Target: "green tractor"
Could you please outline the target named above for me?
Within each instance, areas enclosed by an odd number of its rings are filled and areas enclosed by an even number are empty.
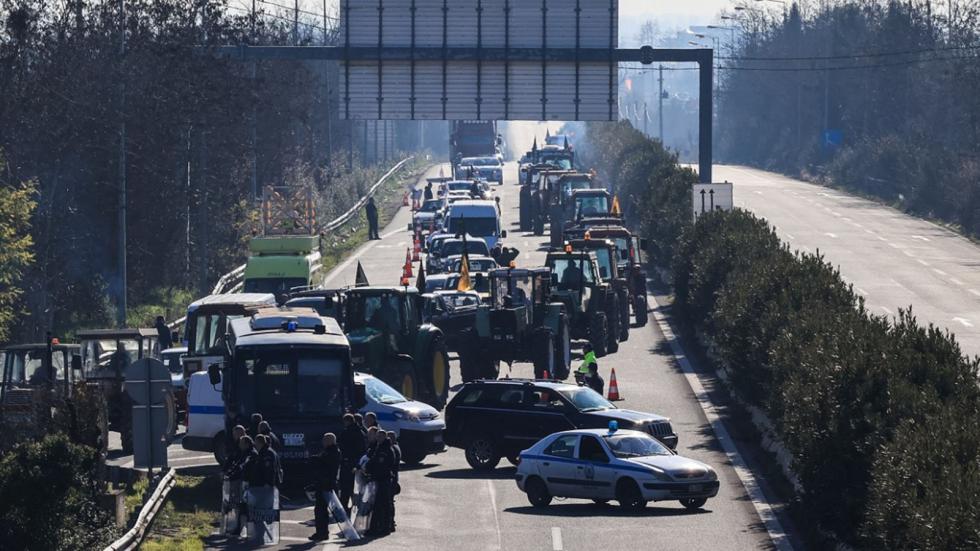
[[[618,271],[621,277],[625,279],[629,288],[629,297],[637,326],[642,327],[648,323],[647,274],[644,268],[642,253],[647,247],[647,240],[634,235],[616,219],[605,219],[596,218],[581,220],[572,228],[566,232],[568,238],[583,239],[587,232],[592,239],[610,240],[615,243],[618,254]]]
[[[446,342],[443,332],[436,326],[422,321],[422,297],[414,287],[389,287],[365,286],[347,289],[345,301],[344,328],[351,346],[352,364],[355,370],[373,375],[388,383],[410,399],[421,400],[441,410],[447,401],[449,386],[449,361]]]
[[[569,315],[569,322],[572,338],[589,340],[597,357],[601,357],[610,352],[618,352],[620,327],[620,313],[616,293],[611,285],[603,281],[595,253],[591,251],[573,251],[569,244],[563,249],[550,251],[546,258],[546,265],[551,271],[551,299],[563,302]]]
[[[618,263],[620,253],[615,241],[608,239],[592,239],[588,231],[583,238],[567,240],[573,251],[591,251],[595,254],[598,265],[600,279],[611,287],[613,292],[606,296],[612,303],[607,305],[607,313],[618,312],[619,341],[625,341],[629,339],[631,298],[630,287],[625,271],[621,271]]]
[[[509,365],[516,361],[533,362],[535,378],[553,378],[562,380],[568,377],[571,359],[570,340],[570,328],[563,303],[552,301],[550,296],[551,272],[548,268],[521,269],[517,268],[503,268],[489,271],[490,291],[490,303],[481,305],[477,309],[473,327],[463,331],[459,339],[460,368],[464,382],[480,379],[496,379],[499,374],[499,364],[502,360]]]

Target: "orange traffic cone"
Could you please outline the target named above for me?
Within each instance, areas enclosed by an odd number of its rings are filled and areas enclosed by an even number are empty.
[[[406,248],[406,260],[404,270],[404,274],[403,272],[404,277],[413,277],[412,267],[411,250],[410,248]]]
[[[608,393],[608,400],[613,401],[618,401],[622,400],[619,392],[618,387],[615,370],[614,367],[611,372]]]
[[[400,285],[403,286],[409,286],[409,277],[405,276],[403,276],[400,280]]]
[[[418,234],[417,230],[414,237],[414,241],[412,253],[412,261],[414,262],[420,260],[420,254],[421,248],[419,232]]]
[[[544,370],[543,375],[543,379],[548,380],[550,379],[550,375],[548,370]]]

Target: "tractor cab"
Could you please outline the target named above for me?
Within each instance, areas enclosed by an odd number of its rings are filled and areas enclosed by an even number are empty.
[[[611,197],[608,191],[601,189],[582,189],[573,191],[569,202],[566,209],[567,213],[566,220],[577,220],[588,217],[592,217],[609,214],[611,204]]]
[[[569,314],[572,338],[581,338],[588,339],[595,349],[597,356],[604,356],[607,351],[616,352],[620,336],[619,321],[619,308],[611,285],[603,281],[595,251],[586,250],[574,251],[571,245],[566,245],[564,249],[554,250],[548,253],[545,264],[552,271],[550,291],[552,299],[563,302]]]
[[[82,379],[81,371],[72,368],[72,357],[78,354],[79,348],[78,344],[62,344],[54,337],[49,344],[43,343],[12,345],[3,350],[2,359],[2,379],[0,379],[0,415],[5,423],[17,417],[27,422],[33,410],[37,393],[50,391],[59,396],[69,396],[75,383]]]
[[[588,224],[581,223],[574,229],[568,232],[569,237],[576,236],[584,239],[586,235],[593,240],[608,240],[615,243],[617,252],[616,265],[621,278],[625,279],[629,288],[629,298],[636,322],[640,326],[644,326],[648,320],[646,282],[647,276],[643,263],[641,252],[646,249],[647,240],[634,235],[627,229],[619,224]]]

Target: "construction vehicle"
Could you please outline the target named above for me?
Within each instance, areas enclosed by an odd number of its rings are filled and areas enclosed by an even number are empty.
[[[602,357],[608,352],[618,351],[620,317],[617,298],[611,285],[602,281],[595,252],[589,251],[573,251],[569,244],[562,249],[553,250],[547,254],[545,265],[551,270],[551,299],[565,303],[572,339],[586,339],[591,343],[597,357]]]
[[[626,279],[629,289],[630,301],[637,326],[645,326],[648,320],[647,277],[642,258],[642,251],[646,249],[646,239],[635,236],[624,226],[616,222],[616,218],[584,218],[566,231],[566,239],[583,239],[587,231],[593,240],[612,240],[616,245],[618,256],[618,270],[622,277]]]
[[[83,377],[87,386],[101,394],[105,402],[106,424],[104,431],[113,430],[119,432],[124,453],[131,454],[133,450],[132,401],[124,389],[127,369],[136,361],[146,358],[160,359],[157,329],[149,328],[128,328],[124,329],[105,329],[80,331],[76,335],[80,342],[81,352],[80,359]],[[175,397],[171,389],[164,400],[170,416],[170,435],[175,433],[177,414]],[[108,443],[108,437],[106,433],[103,442]]]
[[[393,287],[365,286],[348,289],[346,293],[344,329],[350,342],[353,366],[357,371],[371,374],[392,386],[408,398],[423,401],[440,410],[448,398],[449,382],[449,361],[445,336],[439,328],[422,320],[423,300],[417,289],[409,286]]]
[[[586,232],[582,239],[571,239],[565,242],[575,251],[592,251],[596,257],[601,280],[611,286],[613,292],[606,297],[611,300],[615,296],[615,305],[607,305],[607,313],[618,311],[619,341],[625,341],[629,338],[631,298],[629,284],[625,272],[620,271],[618,262],[620,257],[619,250],[615,242],[609,239],[592,239],[590,233]]]
[[[301,480],[310,458],[322,450],[322,435],[326,432],[340,433],[343,414],[359,410],[366,403],[364,387],[355,383],[349,343],[335,319],[318,316],[314,310],[306,308],[287,309],[269,308],[229,322],[228,347],[223,361],[210,364],[207,369],[210,386],[220,385],[224,407],[224,446],[231,447],[232,430],[237,424],[248,426],[252,414],[260,413],[277,431],[282,446],[279,455],[291,480]],[[192,386],[192,398],[196,400],[196,389]]]
[[[464,382],[480,379],[494,379],[499,376],[499,362],[533,362],[535,378],[551,378],[564,379],[569,375],[571,331],[563,303],[550,297],[551,271],[546,268],[502,268],[489,271],[490,289],[490,302],[477,307],[473,326],[462,331],[459,336],[459,350],[461,374]]]
[[[322,277],[321,255],[319,251],[319,237],[315,229],[316,221],[312,190],[307,187],[277,187],[267,186],[263,191],[262,211],[263,235],[253,237],[249,243],[250,256],[247,261],[244,276],[244,293],[272,293],[283,299],[293,289],[317,285]]]

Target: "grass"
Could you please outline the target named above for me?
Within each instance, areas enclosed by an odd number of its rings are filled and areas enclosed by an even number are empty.
[[[196,551],[204,549],[204,540],[213,533],[219,520],[221,495],[221,482],[219,476],[194,476],[177,474],[176,482],[161,512],[152,525],[151,530],[141,547],[144,551]]]

